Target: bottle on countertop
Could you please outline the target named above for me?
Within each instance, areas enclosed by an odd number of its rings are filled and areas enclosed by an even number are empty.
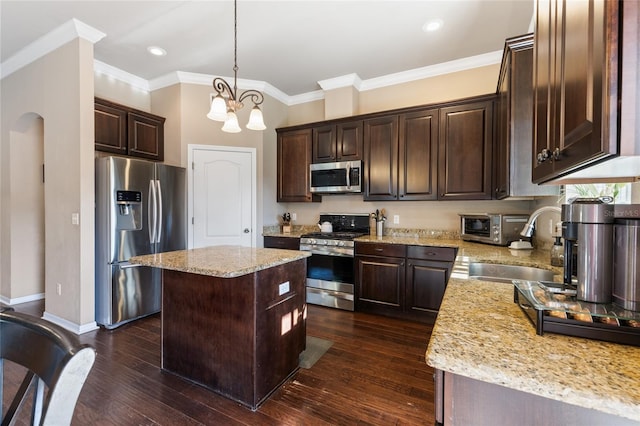
[[[556,236],[555,241],[552,247],[551,252],[551,257],[550,261],[552,266],[564,266],[564,251],[560,236]]]

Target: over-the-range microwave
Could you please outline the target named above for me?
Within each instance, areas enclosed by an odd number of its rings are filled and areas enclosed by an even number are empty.
[[[459,214],[461,218],[461,238],[464,240],[504,246],[523,238],[520,233],[530,216],[526,214],[479,213],[481,214]]]
[[[334,162],[310,164],[310,191],[313,193],[327,194],[348,193],[358,193],[362,192],[362,178],[363,174],[362,165],[362,161],[359,160],[355,161]]]

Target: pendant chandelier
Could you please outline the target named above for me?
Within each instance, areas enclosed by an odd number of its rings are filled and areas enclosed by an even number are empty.
[[[217,93],[212,102],[210,110],[207,116],[209,119],[217,121],[225,121],[221,131],[232,133],[236,133],[241,131],[238,122],[236,112],[244,106],[243,101],[250,100],[254,105],[251,111],[247,128],[253,130],[262,130],[266,129],[264,122],[262,113],[259,106],[264,100],[262,93],[256,90],[248,90],[238,95],[237,86],[237,73],[238,69],[237,62],[237,0],[234,0],[234,77],[233,88],[223,79],[218,77],[214,78],[212,84]]]

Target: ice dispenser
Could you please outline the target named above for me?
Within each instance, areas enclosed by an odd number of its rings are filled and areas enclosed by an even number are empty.
[[[117,207],[116,218],[116,228],[119,230],[138,230],[142,229],[142,195],[140,191],[126,191],[118,190],[116,193],[116,203]]]

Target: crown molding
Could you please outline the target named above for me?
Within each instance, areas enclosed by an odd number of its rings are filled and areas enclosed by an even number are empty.
[[[370,79],[363,81],[360,90],[364,91],[396,85],[422,79],[430,78],[440,75],[472,69],[474,68],[501,63],[502,56],[503,52],[501,50],[438,64],[410,70]]]
[[[82,38],[94,44],[106,36],[106,34],[74,18],[66,22],[60,26],[31,43],[9,58],[5,62],[1,64],[0,80],[60,47],[77,38]]]
[[[357,74],[353,73],[346,75],[324,80],[318,81],[318,83],[323,90],[329,90],[353,86],[355,88],[360,92],[363,82]]]
[[[147,92],[151,92],[149,80],[142,78],[118,68],[94,59],[94,73],[102,74],[120,81],[140,90]]]

